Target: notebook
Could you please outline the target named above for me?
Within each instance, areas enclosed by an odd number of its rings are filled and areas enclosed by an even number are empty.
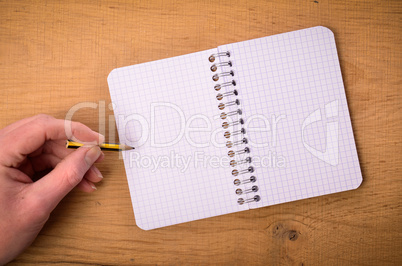
[[[136,223],[140,228],[147,230],[225,214],[248,210],[357,188],[362,183],[362,179],[333,32],[320,26],[256,39],[223,45],[213,49],[146,63],[114,69],[108,77],[108,81],[120,142],[133,146],[136,150],[124,151],[123,157]]]

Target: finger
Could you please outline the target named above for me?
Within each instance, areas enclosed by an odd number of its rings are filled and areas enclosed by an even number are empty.
[[[2,129],[0,129],[1,134],[4,135],[26,123],[37,118],[34,116],[32,117],[30,117],[19,120],[9,125]]]
[[[76,150],[74,149],[70,149],[66,148],[66,143],[67,142],[58,140],[59,141],[48,141],[46,142],[42,151],[43,153],[52,154],[53,154],[62,159],[69,155],[70,154]],[[104,158],[104,154],[103,151],[101,155],[96,162],[101,162]]]
[[[21,171],[17,169],[11,168],[7,168],[5,173],[4,174],[14,180],[18,182],[25,183],[31,183],[33,182],[31,178],[27,175]]]
[[[84,192],[92,192],[96,190],[97,190],[96,186],[91,182],[85,179],[83,179],[77,186],[77,188]]]
[[[61,158],[58,157],[52,154],[41,154],[41,155],[34,157],[29,157],[29,159],[35,172],[39,172],[47,169],[54,168],[58,165],[57,164],[61,162]]]
[[[23,161],[18,169],[22,172],[28,176],[32,178],[35,174],[44,170],[54,168],[61,160],[61,159],[54,155],[50,154],[41,154],[41,155],[33,157],[28,157]]]
[[[104,137],[98,133],[91,130],[91,129],[80,123],[57,119],[46,115],[38,115],[36,118],[16,128],[7,135],[7,142],[12,144],[5,148],[3,153],[0,156],[0,162],[7,166],[15,167],[24,159],[26,155],[38,150],[47,140],[60,140],[71,139],[85,143],[89,143],[98,144],[104,141]]]
[[[61,159],[54,155],[50,154],[41,154],[41,155],[34,157],[28,157],[23,161],[18,169],[30,177],[33,178],[35,174],[36,174],[44,170],[46,170],[54,168],[61,160]]]
[[[62,159],[69,155],[70,154],[76,150],[74,149],[67,149],[66,146],[66,141],[64,140],[57,140],[55,141],[47,141],[43,147],[43,153],[52,154],[53,154]]]
[[[24,158],[26,159],[22,162],[21,163],[18,169],[25,174],[30,177],[32,177],[34,175],[35,171],[33,168],[31,161],[27,158]]]
[[[94,162],[97,163],[102,162],[104,160],[105,156],[103,152],[101,152],[101,154],[97,160]]]
[[[86,173],[83,178],[93,183],[95,183],[100,182],[103,178],[103,177],[101,173],[97,167],[93,165]]]
[[[99,146],[93,146],[91,147],[85,146],[79,148],[68,156],[58,164],[55,169],[41,179],[34,183],[30,191],[31,195],[35,200],[39,200],[46,209],[47,207],[49,212],[53,210],[63,197],[82,181],[84,175],[98,158],[101,154]]]
[[[27,175],[32,177],[35,172],[40,172],[47,169],[53,168],[57,167],[56,166],[62,159],[52,154],[42,154],[40,155],[35,157],[31,157],[27,160],[29,167],[27,167],[29,171],[24,171],[21,167],[26,164],[23,164],[20,168],[21,172],[22,170]],[[89,169],[86,173],[85,172],[84,178],[93,183],[95,183],[100,182],[103,178],[102,174],[101,173],[97,167],[93,165]],[[101,157],[103,153],[102,153],[97,160],[98,162]]]

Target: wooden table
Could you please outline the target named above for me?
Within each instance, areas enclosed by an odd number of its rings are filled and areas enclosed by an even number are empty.
[[[74,108],[78,109],[72,119],[84,123],[113,139],[116,134],[106,78],[113,68],[200,51],[224,44],[320,25],[329,27],[335,35],[364,181],[360,188],[356,190],[197,221],[150,231],[140,230],[135,223],[123,163],[115,153],[109,153],[104,163],[99,166],[105,177],[95,193],[87,194],[75,191],[62,201],[32,246],[10,264],[83,264],[98,265],[163,264],[268,264],[329,265],[352,264],[402,264],[401,203],[401,128],[401,57],[402,1],[283,1],[276,3],[265,1],[139,1],[50,1],[1,1],[0,6],[0,128],[28,116],[44,112],[62,119]]]

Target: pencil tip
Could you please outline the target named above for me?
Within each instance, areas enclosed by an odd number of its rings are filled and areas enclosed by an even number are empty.
[[[134,147],[123,144],[120,145],[122,150],[131,150],[136,149]]]

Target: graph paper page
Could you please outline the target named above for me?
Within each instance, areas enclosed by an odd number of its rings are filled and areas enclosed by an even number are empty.
[[[230,178],[230,167],[225,148],[215,93],[208,58],[211,54],[216,53],[217,49],[205,51],[172,58],[116,69],[112,71],[108,78],[108,82],[118,129],[120,142],[133,146],[135,150],[122,152],[137,225],[143,229],[150,229],[248,209],[245,205],[241,206],[237,204],[237,198],[233,189],[233,182]]]
[[[220,46],[219,52],[230,51],[234,71],[245,120],[246,136],[248,138],[257,182],[251,185],[258,185],[259,190],[256,194],[261,195],[261,201],[250,204],[250,209],[357,188],[362,180],[340,68],[333,33],[328,29],[321,26],[298,31],[242,42]]]

